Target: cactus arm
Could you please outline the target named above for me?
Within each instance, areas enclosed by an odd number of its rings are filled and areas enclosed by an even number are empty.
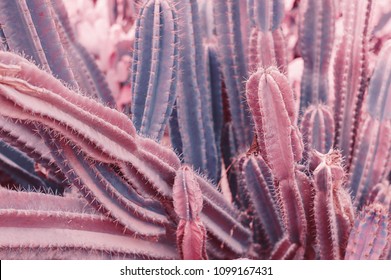
[[[327,103],[328,99],[328,74],[332,48],[334,41],[335,16],[334,1],[332,0],[319,1],[313,0],[305,0],[300,3],[300,10],[301,14],[299,42],[302,56],[304,60],[304,70],[301,85],[301,96],[300,107],[302,111],[311,104]]]
[[[195,169],[203,172],[213,179],[217,177],[216,173],[218,168],[217,151],[213,127],[213,123],[211,93],[207,86],[206,63],[206,58],[204,52],[201,23],[199,14],[197,1],[192,0],[188,1],[176,1],[176,7],[187,15],[179,19],[179,32],[180,52],[181,60],[179,64],[180,71],[178,84],[179,90],[177,101],[177,112],[179,128],[182,140],[182,144],[183,158],[185,163],[193,165]]]
[[[358,2],[346,2],[343,18],[344,22],[344,35],[336,53],[334,69],[334,84],[335,100],[334,104],[335,134],[335,146],[341,150],[347,164],[350,164],[353,149],[360,120],[360,114],[364,96],[365,89],[367,85],[368,71],[368,60],[369,24],[369,20],[372,8],[372,0],[366,0]]]
[[[176,80],[178,59],[177,54],[178,43],[176,22],[177,20],[175,11],[169,2],[163,1],[147,1],[144,6],[140,11],[139,19],[136,28],[136,39],[133,58],[132,85],[132,118],[136,128],[141,134],[160,140],[162,138],[167,120],[171,113],[174,100],[176,96],[175,86]]]
[[[251,117],[248,113],[248,109],[247,104],[243,102],[244,95],[243,80],[247,75],[247,69],[244,56],[239,26],[240,19],[239,12],[239,5],[237,0],[230,0],[228,1],[218,0],[214,2],[214,13],[217,37],[219,46],[220,58],[224,80],[227,90],[230,110],[232,118],[233,128],[235,135],[235,141],[237,145],[238,152],[244,152],[251,143],[252,137],[252,133],[248,124],[251,123]]]
[[[89,201],[98,211],[120,223],[126,230],[136,235],[144,236],[149,238],[163,235],[165,230],[162,224],[167,224],[168,222],[165,216],[139,206],[138,202],[141,198],[134,194],[130,196],[130,190],[125,193],[120,194],[115,186],[114,186],[97,171],[93,163],[84,158],[83,154],[77,155],[75,150],[62,140],[50,144],[62,171],[69,179],[84,195]]]
[[[300,160],[302,155],[302,143],[295,124],[296,116],[294,109],[293,93],[288,84],[287,78],[274,67],[264,69],[261,68],[251,76],[247,83],[247,99],[250,109],[253,113],[257,135],[258,143],[265,142],[259,146],[265,148],[267,161],[270,165],[273,173],[277,180],[281,180],[294,177],[294,162]],[[268,123],[268,125],[263,124]]]
[[[180,52],[179,54],[182,58],[179,64],[179,73],[178,88],[179,92],[176,103],[177,109],[178,123],[181,137],[183,156],[184,162],[193,165],[195,169],[204,170],[206,167],[206,160],[205,139],[203,133],[204,129],[203,126],[200,93],[200,89],[197,82],[197,73],[196,62],[197,48],[200,48],[201,41],[196,41],[194,34],[194,27],[197,23],[193,22],[193,15],[199,11],[193,9],[197,7],[193,0],[191,1],[176,1],[177,9],[181,10],[187,16],[183,16],[181,20],[178,24],[178,31],[180,43]]]
[[[71,259],[130,258],[175,259],[177,255],[170,245],[163,238],[160,242],[143,240],[134,236],[126,235],[110,219],[88,211],[79,199],[59,197],[43,194],[17,193],[0,189],[1,193],[0,206],[0,225],[2,234],[0,240],[0,254],[2,259]],[[7,208],[12,205],[12,209]]]
[[[281,214],[278,210],[274,188],[273,177],[269,168],[264,161],[261,156],[251,156],[244,159],[241,163],[241,176],[245,187],[244,191],[247,193],[248,199],[255,209],[256,214],[254,215],[255,220],[261,224],[261,227],[264,231],[268,241],[273,247],[276,242],[281,239],[283,234],[283,230],[281,218]]]
[[[199,213],[200,215],[203,205],[202,192],[192,170],[188,167],[184,166],[177,171],[173,188],[173,202],[175,211],[179,218],[179,223],[177,229],[177,247],[182,259],[207,259],[206,250],[206,231],[204,226],[200,219]]]
[[[258,139],[261,143],[263,137],[267,162],[271,169],[273,175],[278,182],[278,196],[282,204],[284,225],[294,243],[305,245],[306,223],[303,203],[300,194],[295,178],[295,161],[301,160],[302,152],[302,141],[295,125],[295,116],[293,98],[293,94],[290,88],[286,77],[282,74],[274,67],[270,67],[266,69],[260,68],[257,72],[252,75],[247,83],[247,99],[250,109],[256,116],[260,116],[262,123],[258,122],[258,118],[254,118]]]
[[[319,252],[320,259],[339,259],[343,258],[344,254],[343,248],[348,237],[353,223],[353,206],[348,193],[341,187],[345,176],[343,168],[341,164],[341,155],[332,151],[324,156],[315,151],[313,156],[320,157],[320,162],[313,173],[314,179],[315,194],[314,201],[314,217],[316,229],[316,239]]]

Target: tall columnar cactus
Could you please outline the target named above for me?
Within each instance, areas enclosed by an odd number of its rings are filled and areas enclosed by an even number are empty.
[[[176,96],[176,89],[178,61],[178,50],[177,17],[176,12],[169,1],[152,0],[146,2],[141,9],[136,26],[136,38],[133,52],[132,85],[132,119],[136,129],[142,134],[159,140],[162,138],[168,119],[171,114]]]
[[[360,120],[360,116],[368,75],[368,46],[370,33],[369,26],[371,11],[373,5],[372,0],[364,0],[366,1],[355,2],[345,1],[343,13],[344,35],[337,51],[334,68],[335,81],[334,85],[335,101],[335,117],[334,115],[336,125],[335,146],[339,148],[346,159],[346,164],[350,164],[353,149]]]
[[[335,24],[335,9],[333,0],[318,1],[316,0],[306,0],[301,2],[300,7],[300,34],[299,38],[301,54],[304,61],[304,70],[301,83],[301,94],[300,107],[302,111],[311,104],[327,103],[329,94],[329,84],[328,74],[334,40]]]
[[[247,98],[250,109],[254,117],[255,128],[260,151],[262,155],[270,166],[271,171],[278,183],[279,198],[281,202],[284,220],[284,224],[290,234],[293,242],[304,243],[306,231],[303,203],[295,180],[295,163],[301,159],[303,148],[302,141],[297,126],[295,125],[296,115],[294,111],[293,94],[289,86],[287,78],[274,67],[270,67],[266,69],[261,68],[251,76],[247,83]]]
[[[174,134],[179,133],[182,147],[174,147],[180,149],[183,154],[183,161],[188,164],[193,165],[195,169],[204,172],[216,180],[218,167],[217,152],[213,127],[213,122],[211,94],[207,86],[207,78],[204,51],[202,43],[202,32],[197,1],[193,0],[187,0],[185,1],[175,1],[176,8],[182,12],[184,16],[179,18],[179,27],[178,31],[179,35],[180,61],[179,65],[178,96],[176,103],[179,132],[171,130]]]
[[[378,1],[345,2],[340,10],[333,0],[319,1],[311,0],[297,1],[284,8],[284,1],[254,0],[245,1],[149,0],[134,6],[127,1],[114,0],[106,2],[88,0],[77,3],[93,7],[100,30],[86,35],[73,19],[61,0],[0,1],[0,255],[2,259],[101,259],[116,258],[139,259],[391,259],[390,192],[391,150],[390,90],[391,86],[391,42],[377,32],[385,26],[387,17],[376,15]],[[287,71],[294,75],[296,61],[304,60],[300,110],[291,84],[300,82],[286,78]],[[113,94],[106,84],[105,74],[109,80],[116,75],[120,92]],[[81,45],[95,40],[101,42],[91,49],[92,55]],[[334,26],[343,27],[344,34],[337,33],[339,45],[334,44]],[[94,19],[87,17],[80,22],[95,26]],[[85,10],[76,9],[78,22]],[[131,108],[131,115],[120,112],[124,108]],[[110,42],[103,42],[103,34],[109,34]],[[371,26],[376,26],[376,36],[372,38]],[[110,65],[110,71],[98,69]],[[122,55],[128,59],[117,62]]]
[[[238,152],[244,152],[251,142],[252,138],[251,130],[248,124],[251,122],[251,117],[248,113],[248,109],[247,105],[243,100],[245,94],[243,81],[247,76],[247,69],[240,29],[237,23],[241,23],[238,0],[216,0],[213,9],[214,11],[215,25],[219,48],[220,48],[220,60],[222,65],[222,69],[229,102],[229,109],[232,120],[234,134],[237,145]]]

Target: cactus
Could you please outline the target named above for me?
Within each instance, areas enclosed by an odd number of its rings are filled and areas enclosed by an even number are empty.
[[[307,160],[311,150],[314,149],[322,153],[328,153],[333,146],[334,137],[334,133],[335,127],[332,112],[329,106],[319,104],[309,106],[304,113],[301,122],[301,131],[303,135],[303,140],[305,148],[303,158]]]
[[[176,81],[178,60],[177,15],[170,3],[166,1],[149,1],[141,8],[136,27],[136,39],[134,49],[132,75],[132,119],[135,126],[139,133],[159,140],[162,138],[168,119],[171,114],[176,96]],[[149,53],[145,52],[145,48],[151,51]]]
[[[339,148],[346,159],[348,165],[351,159],[351,153],[354,147],[357,132],[360,119],[360,114],[364,96],[368,74],[368,61],[369,19],[373,5],[371,0],[366,0],[359,3],[350,2],[346,2],[343,15],[344,25],[344,35],[337,52],[334,66],[335,84],[335,117],[336,130],[335,141],[335,146]],[[347,35],[353,33],[353,36]]]
[[[310,104],[327,103],[329,93],[328,76],[332,47],[334,42],[335,22],[335,9],[333,0],[318,1],[314,0],[305,0],[300,5],[300,47],[302,56],[304,60],[304,70],[301,85],[301,94],[300,107],[303,112]]]
[[[138,4],[127,1],[82,0],[74,10],[71,1],[7,1],[0,2],[0,198],[0,256],[4,259],[379,259],[391,259],[390,224],[391,125],[390,120],[390,43],[387,36],[378,32],[387,25],[385,16],[375,13],[378,2],[369,0],[334,7],[335,1],[296,0],[290,6],[282,1],[256,0],[242,1],[148,0]],[[100,29],[87,35],[81,24],[95,24],[94,18],[82,18],[88,6],[93,9]],[[296,62],[304,61],[300,93],[290,86],[301,83],[292,75]],[[334,31],[336,26],[343,27],[344,35]]]
[[[200,24],[199,14],[197,1],[193,0],[186,1],[175,1],[177,9],[181,10],[184,16],[179,19],[179,27],[178,29],[181,60],[179,66],[180,76],[178,84],[178,88],[179,94],[176,102],[178,123],[182,147],[173,147],[180,149],[183,153],[183,161],[187,164],[191,164],[197,170],[203,171],[213,179],[217,178],[217,148],[215,144],[215,139],[213,127],[211,94],[207,87],[207,80],[205,58],[202,43],[202,30]]]
[[[175,211],[179,218],[179,221],[177,229],[177,244],[179,253],[183,259],[207,259],[206,250],[206,230],[199,216],[201,212],[203,204],[202,193],[196,178],[189,167],[183,166],[177,173],[173,188],[173,200]]]
[[[387,217],[387,212],[381,204],[372,204],[364,209],[356,219],[353,228],[351,232],[346,250],[345,260],[363,259],[372,260],[381,258],[385,254],[384,250],[387,248],[387,244],[389,241],[389,221]]]

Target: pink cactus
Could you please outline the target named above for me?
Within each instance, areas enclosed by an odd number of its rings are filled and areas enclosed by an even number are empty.
[[[225,0],[206,1],[194,0],[116,0],[80,1],[2,0],[0,6],[0,254],[2,259],[289,259],[391,259],[391,109],[391,7],[389,1],[339,1]]]

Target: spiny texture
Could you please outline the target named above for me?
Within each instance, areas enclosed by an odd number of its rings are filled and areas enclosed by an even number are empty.
[[[179,222],[177,230],[177,244],[180,255],[184,259],[207,259],[206,250],[206,230],[199,216],[201,212],[203,204],[202,193],[196,178],[189,167],[185,166],[179,170],[178,169],[173,188],[174,209],[179,218]]]
[[[132,81],[132,119],[135,126],[139,133],[159,140],[162,138],[168,119],[171,114],[176,96],[176,80],[178,64],[178,50],[177,17],[176,13],[170,2],[164,1],[148,1],[140,10],[139,16],[136,26],[136,35],[133,58]],[[144,50],[150,50],[148,53]]]
[[[144,1],[102,0],[73,0],[17,1],[5,0],[0,2],[0,253],[1,259],[275,259],[390,259],[391,159],[391,42],[387,41],[391,19],[379,1],[344,1],[342,6],[335,1],[205,0],[148,0]]]

